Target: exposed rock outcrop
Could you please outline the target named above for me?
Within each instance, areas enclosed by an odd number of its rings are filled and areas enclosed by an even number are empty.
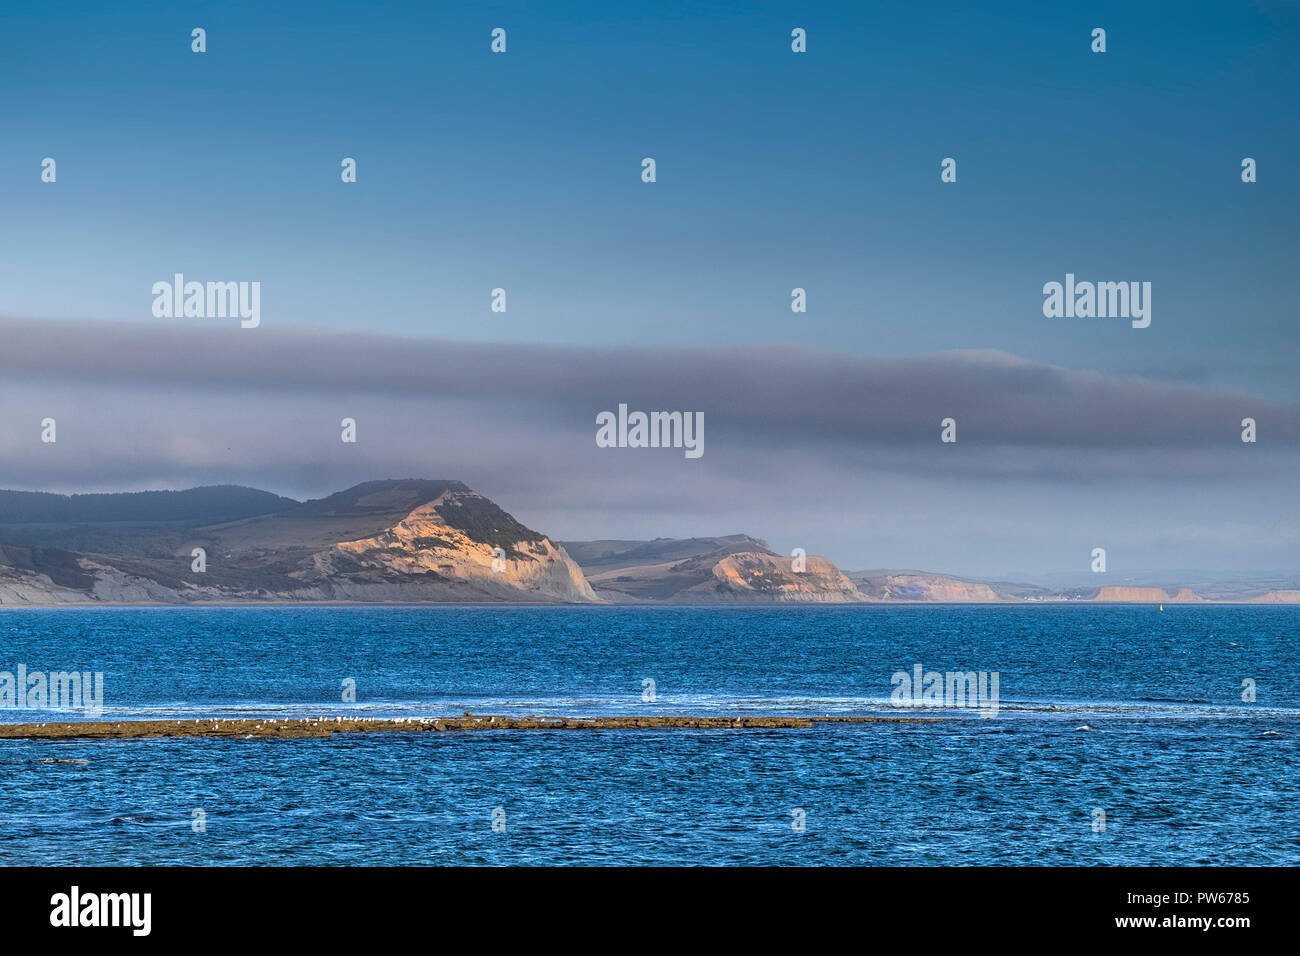
[[[1187,588],[1182,588],[1172,595],[1162,588],[1154,587],[1119,586],[1103,586],[1093,600],[1099,602],[1124,603],[1204,603],[1205,599]]]
[[[977,603],[997,602],[1007,600],[988,583],[970,581],[941,575],[903,572],[878,575],[866,575],[854,577],[858,588],[868,599],[884,601],[921,602]]]
[[[475,591],[485,599],[590,602],[599,600],[576,563],[546,537],[521,526],[482,496],[469,491],[448,490],[432,501],[417,508],[395,526],[368,538],[344,542],[311,556],[309,569],[293,575],[312,584],[312,592],[350,599],[375,600],[400,600],[402,591],[418,591],[447,600],[470,599]],[[489,530],[457,528],[445,514],[500,515]]]
[[[1274,590],[1250,599],[1250,603],[1271,604],[1300,604],[1300,590]]]
[[[1132,584],[1054,588],[1000,581],[978,581],[912,570],[873,570],[844,573],[824,557],[777,554],[765,541],[744,534],[646,541],[609,539],[558,543],[531,529],[457,480],[400,479],[367,482],[323,498],[302,503],[253,489],[219,486],[173,492],[62,496],[28,492],[0,492],[0,606],[79,604],[181,604],[259,602],[491,603],[768,604],[1064,602],[1162,604],[1227,603],[1300,604],[1296,574],[1281,572],[1218,583],[1207,574],[1176,590]]]
[[[794,571],[792,558],[768,552],[749,551],[730,554],[712,565],[710,580],[687,589],[677,595],[678,600],[715,600],[725,602],[769,601],[779,603],[858,603],[866,600],[849,579],[827,559],[816,556],[806,556],[802,570]]]
[[[329,601],[370,602],[599,602],[578,565],[544,535],[526,527],[484,497],[455,481],[398,480],[369,482],[329,497],[215,525],[203,525],[181,513],[174,521],[125,526],[119,522],[24,525],[21,513],[0,517],[7,534],[36,540],[85,541],[115,548],[111,553],[78,553],[60,548],[0,544],[0,605],[97,603],[120,604]],[[201,507],[200,518],[227,503],[210,495],[159,499],[173,507]],[[239,507],[266,507],[269,496],[252,499],[239,488]],[[203,571],[195,570],[192,556],[201,548]],[[28,498],[15,498],[27,510],[35,507]],[[60,498],[47,507],[71,508]]]
[[[579,542],[568,545],[576,555],[597,593],[606,600],[629,603],[721,604],[744,603],[851,603],[866,600],[850,580],[824,557],[808,556],[799,564],[791,557],[777,554],[763,541],[744,534],[704,538]]]

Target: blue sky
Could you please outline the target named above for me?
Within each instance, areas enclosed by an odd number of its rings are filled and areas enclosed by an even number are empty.
[[[676,4],[136,3],[124,6],[53,2],[5,14],[0,39],[6,120],[0,160],[0,199],[6,211],[0,271],[7,315],[149,320],[150,284],[170,275],[261,280],[267,323],[519,342],[700,345],[782,342],[875,355],[991,347],[1042,360],[1300,399],[1300,339],[1291,281],[1297,256],[1298,24],[1295,4],[870,4]],[[1044,319],[1040,286],[1065,275],[1153,282],[1153,326],[1137,332],[1121,322]],[[788,308],[791,287],[808,289],[809,313],[796,317]],[[39,161],[48,154],[60,164],[54,187],[39,182]],[[509,312],[489,313],[489,290],[507,288]],[[1241,157],[1259,161],[1259,183],[1240,183]],[[489,53],[489,30],[507,28],[508,53]],[[359,182],[339,182],[341,157],[358,159]],[[939,160],[957,158],[958,183],[940,184]],[[809,53],[790,53],[791,27],[808,30]],[[191,27],[208,30],[208,53],[189,52]],[[1108,53],[1090,52],[1092,27],[1108,29]],[[640,182],[642,157],[656,157],[659,182]]]
[[[1300,4],[1292,2],[1043,4],[569,3],[55,3],[0,11],[0,330],[10,354],[0,356],[0,464],[11,486],[63,491],[119,490],[235,481],[305,498],[379,476],[459,477],[557,538],[751,533],[856,567],[909,565],[972,574],[1073,571],[1094,544],[1116,543],[1116,569],[1300,567],[1300,522],[1294,511],[1300,356],[1295,280],[1300,253]],[[650,408],[703,408],[711,451],[697,462],[594,455],[592,415],[628,398]],[[179,272],[194,280],[261,282],[262,328],[152,317],[152,285]],[[1125,319],[1045,319],[1041,287],[1069,273],[1082,280],[1151,282],[1152,326],[1134,330]],[[962,415],[962,457],[935,458],[938,414]],[[361,409],[365,443],[339,450],[338,419]],[[292,357],[322,340],[320,382],[304,381]],[[443,354],[482,390],[439,391]],[[57,412],[61,428],[57,457],[26,424]],[[505,354],[532,393],[490,386]],[[1259,454],[1235,435],[1245,414],[1261,419]],[[980,349],[929,364],[912,388],[913,356]],[[384,391],[384,362],[405,382],[398,396]],[[441,349],[438,341],[499,345],[500,351]],[[809,407],[807,393],[868,407]],[[340,182],[341,158],[357,159],[359,182]],[[507,29],[508,53],[489,52],[492,28]],[[790,312],[791,288],[807,289],[808,313]],[[372,364],[353,383],[347,357],[364,354]],[[808,53],[790,52],[792,28],[807,29]],[[957,159],[958,182],[940,183],[942,158]],[[56,158],[58,183],[40,182],[40,161]],[[492,288],[507,289],[508,312],[489,311]],[[207,53],[190,52],[192,28],[207,29]],[[1090,52],[1092,28],[1107,29],[1107,53]],[[1240,182],[1245,156],[1258,161],[1258,183]],[[748,411],[733,400],[751,389],[768,393]],[[640,181],[645,156],[657,159],[657,183]],[[1200,428],[1185,422],[1187,408],[1208,410]],[[428,395],[411,391],[427,368]]]

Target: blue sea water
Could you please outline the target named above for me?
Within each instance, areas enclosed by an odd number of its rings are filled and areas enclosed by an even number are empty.
[[[455,714],[904,714],[953,718],[932,724],[818,724],[807,730],[556,731],[349,735],[317,740],[0,741],[0,864],[570,864],[1300,864],[1300,608],[1256,606],[940,606],[807,608],[345,607],[130,609],[13,609],[0,612],[0,669],[101,671],[106,719],[231,716],[429,716]],[[901,711],[890,704],[893,674],[923,669],[998,672],[999,711],[987,719],[970,710]],[[0,709],[0,722],[82,719],[78,712]],[[342,702],[343,680],[355,680],[356,703]],[[1242,701],[1245,679],[1255,681],[1257,701]],[[194,810],[203,810],[205,830],[193,831]]]

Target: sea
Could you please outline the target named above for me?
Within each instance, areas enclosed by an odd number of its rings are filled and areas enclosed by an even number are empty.
[[[1300,865],[1300,608],[1281,606],[1016,605],[693,608],[657,607],[275,607],[3,609],[0,613],[0,670],[102,672],[104,720],[227,717],[521,715],[841,715],[944,718],[928,722],[818,723],[807,729],[578,730],[340,734],[328,739],[0,740],[0,865],[365,865]],[[997,674],[997,708],[895,698],[919,665],[923,672]],[[78,710],[0,708],[0,723],[89,719]]]

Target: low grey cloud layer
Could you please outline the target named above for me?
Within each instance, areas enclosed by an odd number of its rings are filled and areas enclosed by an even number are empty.
[[[956,352],[904,358],[842,356],[792,348],[681,349],[594,349],[467,343],[262,327],[10,319],[0,321],[0,485],[58,491],[120,490],[238,482],[300,497],[324,494],[363,479],[402,476],[461,478],[546,532],[565,537],[645,536],[740,531],[821,549],[845,565],[915,565],[980,574],[1021,567],[1068,567],[1077,549],[1115,539],[1128,541],[1147,567],[1186,557],[1186,541],[1207,552],[1198,566],[1282,566],[1300,551],[1290,505],[1300,450],[1300,410],[1251,397],[1039,364],[997,352]],[[595,415],[622,402],[633,409],[703,411],[705,455],[688,461],[678,449],[597,449]],[[39,421],[58,420],[58,444],[40,443]],[[340,442],[341,418],[358,420],[358,444]],[[957,444],[940,444],[940,420],[957,419]],[[1259,443],[1241,443],[1241,419],[1258,421]]]
[[[427,340],[303,330],[257,330],[143,323],[0,321],[4,345],[0,368],[6,379],[292,394],[352,394],[520,402],[579,412],[604,408],[621,399],[636,407],[703,409],[734,431],[803,441],[859,441],[904,444],[932,444],[942,417],[961,415],[962,438],[986,444],[1065,447],[1141,447],[1212,446],[1236,442],[1242,416],[1264,420],[1272,442],[1300,443],[1300,408],[1143,379],[1072,370],[1023,360],[1002,352],[951,352],[904,358],[851,357],[774,346],[719,349],[590,349]]]

